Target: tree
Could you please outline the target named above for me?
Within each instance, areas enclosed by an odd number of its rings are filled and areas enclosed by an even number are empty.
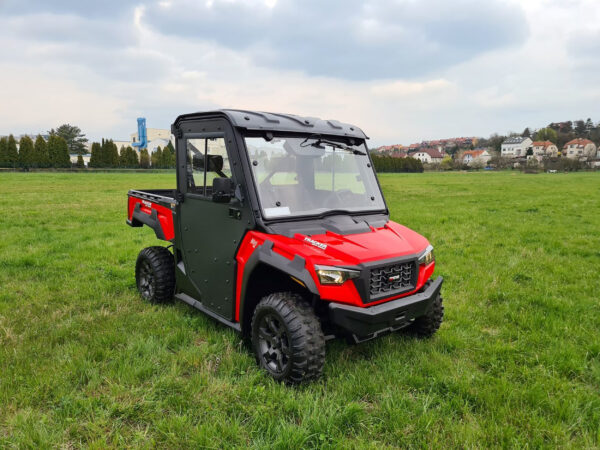
[[[440,168],[443,170],[452,170],[453,166],[453,161],[451,156],[447,155],[448,156],[445,156],[440,164]]]
[[[126,150],[127,157],[128,163],[128,167],[135,168],[139,167],[139,161],[137,152],[130,146],[128,146]]]
[[[545,141],[547,140],[552,142],[556,144],[558,136],[556,131],[552,128],[548,127],[547,128],[543,128],[537,131],[536,136],[536,140],[541,141]]]
[[[7,139],[6,137],[2,137],[1,139],[0,137],[0,167],[7,167],[7,145],[8,147]]]
[[[586,133],[587,134],[589,135],[595,127],[591,119],[592,118],[588,118],[585,123]]]
[[[54,134],[49,136],[48,143],[48,152],[49,156],[50,166],[56,168],[66,168],[71,166],[69,154],[68,147],[66,140],[56,134]]]
[[[35,141],[34,146],[33,159],[33,163],[34,167],[43,168],[49,166],[49,157],[48,153],[47,144],[43,137],[40,135],[38,135]]]
[[[114,168],[119,166],[119,155],[117,147],[112,140],[103,140],[102,149],[102,155],[103,159],[101,167]]]
[[[486,163],[480,158],[474,158],[476,159],[472,160],[469,167],[476,170],[483,169],[486,165]]]
[[[89,167],[97,168],[102,166],[101,165],[102,159],[103,159],[101,143],[95,142],[91,144],[91,151],[90,160],[88,164]]]
[[[163,151],[163,154],[166,153],[168,154],[168,157],[164,158],[166,163],[166,167],[169,168],[175,168],[176,166],[176,162],[175,149],[172,144],[170,140],[169,142]]]
[[[140,152],[140,167],[144,169],[148,169],[150,166],[150,158],[147,149],[142,149]]]
[[[160,146],[158,146],[155,152],[152,153],[151,158],[151,163],[153,168],[162,168],[162,151]]]
[[[578,138],[579,137],[584,137],[586,133],[586,126],[584,121],[582,120],[577,120],[575,123],[575,132]]]
[[[531,135],[531,133],[529,127],[526,127],[523,132],[522,135],[524,137],[530,137]]]
[[[56,130],[52,129],[49,132],[50,135],[55,134],[62,137],[67,142],[68,148],[68,152],[72,154],[84,154],[86,151],[86,145],[88,141],[84,134],[79,127],[66,124],[62,124],[64,125],[59,126]]]
[[[121,146],[121,148],[119,154],[119,167],[128,167],[128,164],[126,150],[124,146]]]
[[[77,158],[76,167],[79,168],[85,168],[85,164],[83,158],[81,154],[79,154]]]
[[[23,136],[20,140],[19,146],[18,163],[19,167],[28,169],[33,166],[34,162],[34,145],[32,139],[28,136]]]
[[[17,166],[18,162],[18,154],[16,141],[12,133],[8,138],[7,144],[6,159],[6,167],[10,167],[13,168]]]
[[[507,138],[504,136],[493,133],[489,138],[488,141],[488,146],[492,147],[495,152],[500,153],[501,151],[502,142]]]
[[[170,142],[162,151],[159,163],[162,168],[175,168],[175,162],[174,157],[175,157],[173,145]]]

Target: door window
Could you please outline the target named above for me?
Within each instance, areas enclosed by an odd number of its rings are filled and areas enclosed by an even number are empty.
[[[224,177],[231,178],[232,175],[224,137],[216,137],[214,138],[197,138],[187,139],[186,146],[186,164],[187,184],[188,192],[194,193],[206,196],[211,196],[213,179],[220,177]]]

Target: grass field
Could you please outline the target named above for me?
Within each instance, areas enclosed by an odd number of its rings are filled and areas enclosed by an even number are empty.
[[[427,236],[436,247],[437,273],[445,277],[446,320],[433,340],[419,341],[395,334],[355,347],[340,341],[329,342],[323,380],[310,385],[292,388],[275,383],[260,371],[237,335],[182,303],[154,307],[142,302],[135,290],[133,267],[140,248],[158,243],[150,229],[131,229],[125,225],[127,189],[173,187],[174,174],[0,174],[0,447],[230,447],[437,447],[600,447],[600,173],[540,174],[504,173],[433,173],[380,176],[393,218]]]

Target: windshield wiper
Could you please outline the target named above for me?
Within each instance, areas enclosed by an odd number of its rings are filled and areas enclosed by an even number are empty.
[[[343,144],[338,142],[326,139],[320,138],[322,137],[315,138],[314,135],[309,136],[303,141],[300,144],[301,147],[305,147],[309,145],[318,148],[323,148],[321,144],[325,144],[335,148],[343,150],[348,151],[356,155],[366,156],[366,153]],[[312,138],[316,139],[313,143],[308,143],[308,140]]]

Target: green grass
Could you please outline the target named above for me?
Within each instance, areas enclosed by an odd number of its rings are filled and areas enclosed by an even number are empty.
[[[423,342],[395,334],[356,347],[330,341],[322,381],[306,386],[288,387],[275,383],[259,370],[236,334],[182,303],[154,306],[143,303],[135,290],[133,268],[139,249],[157,243],[150,229],[131,229],[125,225],[126,193],[129,188],[166,188],[174,185],[174,174],[0,174],[0,447],[247,447],[454,447],[600,447],[600,173],[522,175],[510,173],[434,173],[380,176],[393,218],[427,236],[436,247],[437,273],[444,276],[445,321],[435,338]]]

